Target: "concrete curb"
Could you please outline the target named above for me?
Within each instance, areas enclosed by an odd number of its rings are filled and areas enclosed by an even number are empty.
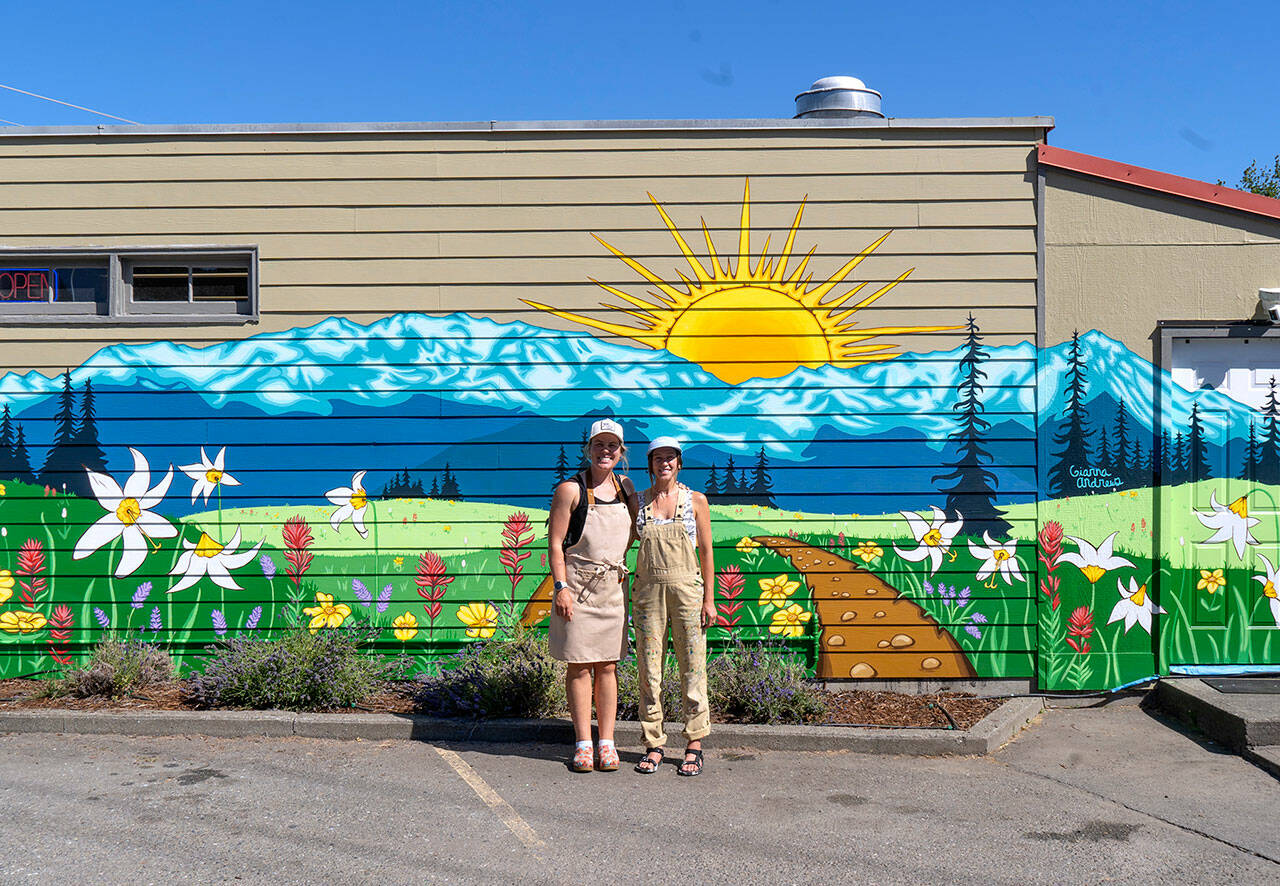
[[[1243,755],[1252,747],[1280,745],[1280,716],[1269,715],[1264,711],[1258,698],[1247,698],[1219,692],[1196,678],[1166,679],[1160,680],[1150,697],[1152,704],[1235,752]]]
[[[343,740],[414,740],[438,742],[571,742],[572,724],[562,719],[469,721],[394,714],[313,714],[278,711],[177,711],[106,712],[57,710],[0,710],[0,733],[53,733],[133,735],[137,736],[196,735],[225,738],[294,736]],[[988,754],[1008,741],[1044,708],[1039,698],[1013,698],[968,730],[906,729],[824,726],[779,726],[716,724],[712,737],[716,746],[795,751],[842,750],[863,753],[931,756]],[[615,733],[620,744],[638,746],[642,741],[638,722],[619,722]],[[677,739],[682,729],[681,724],[667,724],[668,733]]]

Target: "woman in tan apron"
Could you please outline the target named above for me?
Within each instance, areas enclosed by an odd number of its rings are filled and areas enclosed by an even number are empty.
[[[558,485],[553,496],[548,528],[549,564],[555,587],[549,634],[550,654],[567,663],[566,692],[577,742],[570,766],[575,771],[616,771],[620,763],[613,736],[617,705],[617,662],[626,652],[625,556],[632,540],[632,529],[636,511],[634,488],[625,476],[620,478],[612,472],[620,462],[625,466],[625,449],[622,426],[607,418],[592,424],[585,452],[589,467],[574,478]],[[593,683],[599,738],[594,756],[591,741],[591,715]]]
[[[674,437],[655,437],[647,452],[652,486],[641,495],[636,522],[639,547],[632,603],[640,688],[640,715],[646,752],[635,768],[643,774],[654,774],[664,759],[664,718],[661,703],[661,682],[666,651],[667,625],[669,619],[682,683],[686,752],[677,773],[684,776],[699,776],[703,767],[702,741],[710,732],[706,666],[706,630],[714,621],[714,568],[709,506],[706,496],[678,483],[682,446]]]

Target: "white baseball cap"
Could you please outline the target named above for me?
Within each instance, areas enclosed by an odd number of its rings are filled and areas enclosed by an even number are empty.
[[[682,445],[679,440],[674,437],[664,435],[656,438],[651,441],[647,450],[647,455],[650,455],[657,450],[667,448],[674,449],[678,453],[682,454]]]
[[[589,443],[596,437],[602,434],[610,434],[617,437],[620,444],[624,443],[623,427],[617,422],[611,419],[605,418],[595,421],[590,427],[588,438]]]

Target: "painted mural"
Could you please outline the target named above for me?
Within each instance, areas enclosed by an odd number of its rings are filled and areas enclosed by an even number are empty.
[[[57,378],[13,371],[0,380],[0,677],[48,672],[73,661],[106,633],[162,640],[187,664],[215,639],[303,624],[315,632],[360,619],[380,630],[379,646],[426,662],[493,635],[503,617],[544,624],[550,605],[544,527],[551,486],[578,470],[584,422],[607,414],[624,422],[631,443],[670,433],[687,439],[685,479],[712,499],[718,620],[711,643],[772,638],[809,657],[816,675],[832,678],[1034,678],[1042,689],[1111,689],[1180,665],[1279,661],[1277,580],[1280,513],[1272,497],[1280,479],[1280,395],[1259,412],[1211,392],[1187,392],[1124,346],[1093,330],[1051,347],[987,343],[984,313],[959,306],[947,326],[862,326],[858,312],[901,296],[911,268],[878,285],[850,280],[858,266],[892,235],[888,231],[828,274],[814,270],[814,249],[797,259],[803,203],[775,256],[752,230],[749,192],[743,198],[735,250],[725,258],[703,222],[706,256],[700,257],[657,199],[652,203],[689,269],[653,270],[601,239],[604,248],[639,277],[644,293],[602,284],[613,301],[589,311],[528,304],[586,329],[574,331],[467,315],[395,314],[366,325],[335,317],[315,325],[197,348],[166,342],[107,347]]]

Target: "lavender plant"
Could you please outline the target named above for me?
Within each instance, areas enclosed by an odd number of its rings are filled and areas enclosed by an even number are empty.
[[[368,649],[377,632],[366,625],[357,624],[312,632],[299,627],[279,637],[238,636],[211,646],[201,660],[202,671],[191,678],[185,690],[188,700],[199,707],[274,708],[297,711],[352,707],[384,687],[386,682],[404,678],[409,663],[406,659],[372,654]]]
[[[82,698],[101,696],[116,698],[127,696],[140,690],[170,683],[176,678],[175,667],[167,652],[156,645],[135,639],[122,640],[108,637],[94,646],[88,663],[83,667],[70,670],[61,678],[50,682],[47,694],[55,696],[72,696]]]
[[[497,631],[492,640],[471,645],[456,655],[436,674],[420,676],[415,698],[415,711],[439,716],[486,717],[543,717],[562,713],[565,708],[562,665],[551,657],[545,635],[516,625]]]
[[[826,703],[821,692],[806,679],[808,669],[804,661],[784,648],[769,643],[747,644],[738,642],[708,663],[708,693],[712,710],[732,721],[747,723],[807,723],[819,720],[826,714]]]

